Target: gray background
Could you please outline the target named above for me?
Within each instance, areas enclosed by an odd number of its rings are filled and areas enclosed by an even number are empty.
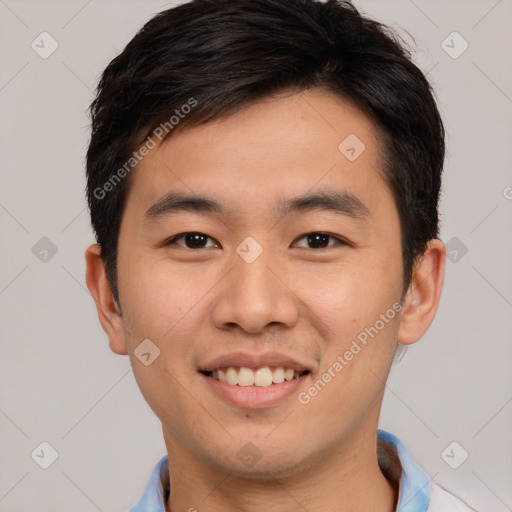
[[[84,249],[93,241],[84,195],[84,158],[89,136],[87,110],[100,72],[151,15],[172,4],[155,1],[44,1],[0,0],[1,45],[0,104],[2,110],[0,217],[2,244],[0,275],[1,344],[0,375],[0,512],[124,511],[139,499],[152,467],[165,452],[160,424],[139,393],[127,358],[111,353],[85,282]],[[512,511],[512,374],[510,367],[512,348],[512,187],[512,140],[511,1],[358,0],[355,5],[384,22],[408,31],[416,40],[415,60],[435,85],[449,138],[442,204],[442,237],[454,261],[447,261],[445,286],[438,315],[424,339],[411,347],[393,369],[387,385],[380,427],[396,434],[435,481],[452,490],[480,511]],[[30,456],[46,440],[59,454],[47,470],[39,467],[45,457]],[[60,46],[45,60],[30,47],[33,40],[48,51],[51,41],[38,36],[46,30]],[[447,54],[461,51],[463,40],[449,35],[456,30],[470,46],[457,59]],[[44,236],[51,240],[58,252],[53,253]],[[456,469],[462,458],[466,450],[469,458]]]

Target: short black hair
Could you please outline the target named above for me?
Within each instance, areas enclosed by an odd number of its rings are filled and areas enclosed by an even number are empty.
[[[104,71],[98,85],[97,94],[91,106],[92,133],[87,155],[87,194],[92,223],[115,300],[119,303],[116,263],[119,231],[132,169],[136,167],[145,143],[147,152],[151,140],[163,140],[179,130],[233,114],[246,105],[279,92],[299,92],[316,87],[321,87],[350,101],[371,118],[380,134],[382,149],[382,173],[394,197],[400,220],[403,266],[404,294],[409,285],[415,262],[425,251],[429,240],[438,237],[438,205],[445,150],[444,129],[431,86],[423,73],[411,60],[411,54],[403,40],[390,28],[360,13],[348,0],[193,0],[159,13],[148,21]]]

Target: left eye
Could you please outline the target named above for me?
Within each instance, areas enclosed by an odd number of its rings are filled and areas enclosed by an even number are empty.
[[[294,243],[300,247],[303,247],[317,249],[325,248],[334,245],[336,245],[336,242],[341,245],[347,245],[347,243],[343,240],[327,233],[310,233],[305,235],[296,240],[305,240],[306,245],[301,245],[296,242]],[[329,239],[334,240],[335,243],[329,243]]]

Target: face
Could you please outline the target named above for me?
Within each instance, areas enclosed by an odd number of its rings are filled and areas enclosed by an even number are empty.
[[[129,352],[136,379],[147,402],[161,420],[167,446],[188,453],[214,467],[241,474],[286,474],[341,451],[350,441],[354,446],[376,429],[384,385],[395,352],[401,320],[402,265],[399,218],[391,192],[382,178],[379,137],[371,121],[347,101],[319,89],[297,94],[280,95],[254,104],[229,117],[178,132],[147,155],[134,172],[119,234],[118,273],[122,328],[111,334],[111,345],[117,353]]]

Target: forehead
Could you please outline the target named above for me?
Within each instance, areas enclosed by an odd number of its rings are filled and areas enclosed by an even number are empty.
[[[380,145],[376,128],[370,119],[349,101],[320,88],[299,93],[286,93],[258,101],[229,116],[197,126],[192,126],[172,134],[167,140],[148,154],[132,173],[128,204],[148,208],[158,202],[170,191],[216,198],[231,213],[253,213],[271,209],[275,214],[289,197],[305,194],[316,189],[345,191],[364,203],[373,201],[375,194],[389,194],[381,173]]]

